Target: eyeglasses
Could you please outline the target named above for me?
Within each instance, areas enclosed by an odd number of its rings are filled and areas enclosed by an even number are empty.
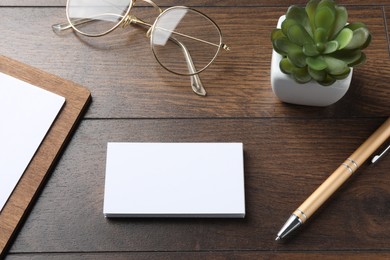
[[[111,32],[120,26],[125,27],[131,24],[139,25],[148,28],[147,35],[150,39],[151,49],[157,61],[162,67],[171,72],[178,75],[185,75],[190,76],[192,89],[197,95],[205,96],[206,92],[200,79],[198,74],[208,68],[215,59],[221,49],[228,51],[229,47],[222,42],[222,36],[221,31],[216,23],[210,18],[204,14],[194,9],[183,6],[175,6],[162,11],[152,0],[142,0],[157,9],[159,14],[153,24],[148,23],[129,13],[135,5],[136,0],[67,0],[66,15],[69,22],[52,25],[53,30],[57,32],[72,28],[74,30],[83,35],[91,37],[97,37],[105,35]]]

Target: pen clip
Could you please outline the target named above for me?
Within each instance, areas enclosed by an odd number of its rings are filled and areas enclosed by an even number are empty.
[[[390,148],[390,144],[381,154],[377,155],[375,155],[371,161],[373,163],[374,163],[380,159]]]

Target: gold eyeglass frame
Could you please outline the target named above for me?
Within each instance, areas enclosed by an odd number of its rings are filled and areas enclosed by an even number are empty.
[[[151,0],[142,0],[158,10],[159,14],[152,25],[143,21],[135,16],[130,14],[132,7],[134,7],[137,0],[130,0],[130,3],[124,15],[114,14],[109,14],[122,17],[115,26],[102,33],[96,34],[91,34],[80,31],[76,26],[80,24],[96,21],[92,18],[81,18],[76,20],[72,20],[69,15],[69,0],[67,0],[66,15],[68,22],[66,23],[61,23],[53,25],[52,27],[55,32],[66,30],[71,28],[81,34],[90,37],[98,37],[103,36],[111,32],[121,26],[123,28],[131,24],[140,25],[148,27],[147,35],[150,39],[150,45],[154,56],[156,60],[160,65],[162,67],[173,74],[185,76],[190,76],[192,90],[197,94],[201,96],[206,96],[206,92],[198,75],[200,73],[209,67],[217,57],[221,49],[228,51],[230,48],[222,42],[222,34],[220,29],[216,23],[209,17],[203,13],[189,7],[181,6],[175,6],[168,8],[163,11],[160,7]],[[214,25],[219,35],[220,39],[219,44],[213,43],[187,35],[177,32],[158,27],[158,29],[166,30],[173,34],[185,37],[217,47],[217,51],[209,63],[200,70],[197,71],[194,65],[189,51],[182,43],[173,37],[168,38],[182,48],[189,72],[185,74],[173,71],[163,65],[158,58],[153,47],[153,31],[156,27],[157,22],[165,13],[177,8],[187,9],[204,17]]]

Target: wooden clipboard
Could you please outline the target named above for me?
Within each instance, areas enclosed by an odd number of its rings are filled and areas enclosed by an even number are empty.
[[[67,143],[90,102],[91,98],[90,92],[84,87],[50,74],[0,55],[0,71],[11,76],[19,79],[62,96],[66,99],[65,104],[44,139],[24,173],[4,207],[0,214],[0,258],[4,256],[6,251],[28,213],[40,191],[46,179],[52,170],[56,162]]]

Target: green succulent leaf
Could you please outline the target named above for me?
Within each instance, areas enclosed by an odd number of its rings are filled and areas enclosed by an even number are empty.
[[[280,61],[279,66],[281,71],[286,74],[291,74],[294,68],[296,68],[290,61],[288,58],[284,58]]]
[[[325,79],[322,81],[318,81],[318,83],[324,86],[329,86],[336,82],[336,79],[331,76],[332,75],[327,74]]]
[[[287,34],[288,38],[294,43],[300,46],[302,46],[306,44],[313,43],[312,37],[308,34],[308,32],[304,29],[302,25],[298,24],[295,24],[289,27]]]
[[[330,75],[337,80],[341,80],[347,78],[351,70],[348,66],[343,72],[337,75]]]
[[[316,45],[313,43],[308,43],[303,46],[303,50],[302,48],[304,54],[310,57],[316,56],[320,54],[318,50],[317,49]]]
[[[292,74],[295,80],[300,83],[306,83],[310,81],[312,79],[308,71],[307,67],[302,67],[304,68],[296,68],[294,69]]]
[[[287,55],[287,56],[292,63],[297,67],[300,68],[304,67],[307,65],[306,61],[306,57],[302,50],[303,49],[290,49]]]
[[[315,24],[315,17],[316,9],[320,0],[312,0],[308,2],[305,8],[305,10],[307,14],[310,24],[312,32],[314,32],[316,27]]]
[[[322,6],[324,7],[317,6],[317,11],[315,17],[315,24],[317,28],[322,28],[326,31],[326,35],[330,37],[331,31],[332,31],[336,16],[336,11],[327,6]]]
[[[298,6],[293,5],[288,8],[286,15],[286,19],[290,19],[296,21],[297,24],[301,24],[310,35],[312,35],[312,33],[310,23],[306,12],[305,9]]]
[[[275,39],[273,42],[273,47],[275,51],[284,56],[285,56],[289,53],[288,52],[296,50],[297,51],[301,50],[301,47],[293,43],[286,37],[280,37],[282,38]]]
[[[286,38],[286,37],[283,33],[281,29],[274,29],[271,34],[271,40],[273,45],[273,49],[280,54],[284,56],[288,55],[287,54],[287,52],[285,52],[278,48],[275,43],[277,39],[279,39]]]
[[[306,62],[307,64],[311,69],[316,70],[318,71],[323,70],[327,68],[327,64],[322,56],[319,56],[315,57],[310,57],[306,58]]]
[[[356,67],[361,65],[365,63],[366,59],[366,57],[365,53],[361,52],[361,55],[358,60],[355,61],[347,65],[351,67]]]
[[[368,29],[366,25],[364,23],[360,22],[354,22],[344,26],[347,28],[352,29],[350,30],[354,31],[360,28],[365,28],[368,32]],[[365,49],[370,44],[372,36],[373,35],[369,34],[366,41],[360,48],[361,49]]]
[[[345,48],[351,41],[353,37],[353,31],[348,28],[343,28],[345,29],[342,29],[335,39],[339,44],[339,50]]]
[[[360,28],[364,28],[368,30],[368,29],[364,23],[359,22],[356,22],[349,24],[345,27],[351,29],[353,31],[354,31]],[[360,48],[361,49],[365,49],[370,44],[372,37],[372,36],[370,33],[366,41]]]
[[[336,6],[335,8],[336,12],[336,16],[335,23],[333,29],[333,31],[331,35],[331,39],[332,39],[338,35],[340,31],[344,28],[347,23],[348,17],[348,13],[345,7]]]
[[[288,57],[293,64],[297,67],[302,67],[306,66],[306,60],[305,62],[306,57],[303,52],[301,47],[291,42],[287,37],[282,37],[284,38],[277,39],[273,42],[275,51],[284,56],[288,56]]]
[[[297,21],[301,21],[305,19],[307,19],[307,15],[305,11],[300,7],[295,5],[293,5],[289,7],[286,13],[286,19],[292,19]]]
[[[322,52],[325,54],[329,54],[334,52],[338,50],[339,46],[339,43],[336,41],[331,41],[327,42],[325,46],[325,50]]]
[[[336,8],[335,7],[335,1],[333,0],[321,0],[318,4],[318,8],[320,8],[326,6],[332,9]]]
[[[329,73],[330,74],[334,75],[338,75],[344,72],[348,66],[347,65],[344,61],[330,56],[323,56],[324,60],[327,65],[327,70]]]
[[[365,24],[361,22],[352,22],[354,23],[350,23],[345,26],[345,28],[348,28],[352,30],[353,31],[360,28],[367,28]]]
[[[357,61],[361,59],[362,54],[361,50],[355,50],[351,51],[341,50],[343,51],[339,51],[332,54],[331,56],[335,58],[343,61],[350,67],[352,67]]]
[[[285,37],[286,37],[283,33],[281,29],[273,29],[271,33],[271,41]]]
[[[368,47],[371,41],[372,37],[372,35],[370,34],[367,39],[365,43],[364,43],[360,49],[364,49]]]
[[[327,40],[327,31],[323,28],[317,28],[314,33],[314,39],[315,43],[325,43]]]
[[[311,77],[318,82],[319,81],[324,81],[326,78],[327,74],[326,70],[315,70],[310,67],[308,67],[308,71]]]
[[[366,44],[366,42],[370,40],[370,34],[367,28],[363,27],[362,27],[353,31],[353,37],[350,42],[346,47],[345,45],[345,49],[355,49],[360,48]]]
[[[286,19],[282,22],[281,27],[281,28],[284,34],[285,35],[287,36],[289,28],[293,25],[297,24],[298,22],[296,20],[290,19]]]

